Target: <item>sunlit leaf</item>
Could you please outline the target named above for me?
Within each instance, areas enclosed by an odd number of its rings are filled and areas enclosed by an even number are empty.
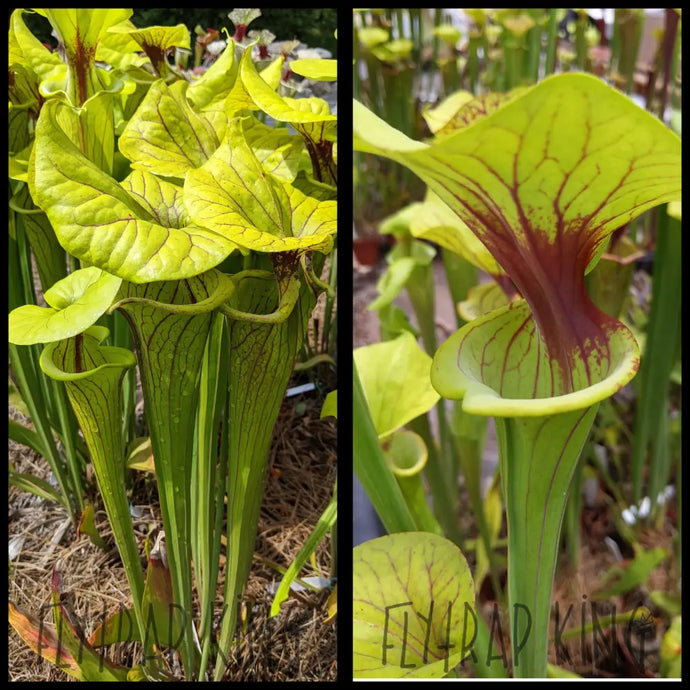
[[[109,29],[113,33],[123,33],[139,44],[149,58],[158,76],[165,77],[170,70],[165,57],[167,51],[172,48],[177,47],[190,49],[190,38],[189,31],[183,23],[175,26],[151,26],[143,28],[134,27],[125,23],[119,23]]]
[[[294,187],[266,174],[247,142],[243,130],[243,118],[230,122],[226,139],[206,164],[200,168],[189,172],[185,180],[185,202],[194,222],[225,236],[245,248],[268,252],[316,250],[326,252],[330,250],[336,228],[336,201],[320,201],[307,196]],[[247,186],[246,180],[253,180],[252,187]]]
[[[491,275],[500,275],[504,272],[492,255],[464,222],[433,192],[428,190],[424,202],[415,204],[409,218],[409,231],[414,237],[432,242],[461,256],[474,265]]]
[[[317,180],[332,183],[337,179],[335,167],[332,158],[332,147],[337,135],[337,117],[331,114],[327,102],[318,98],[302,98],[298,99],[284,98],[270,88],[258,73],[250,55],[246,52],[240,63],[240,78],[250,96],[258,107],[276,121],[289,123],[305,138],[315,171],[314,176]]]
[[[437,106],[428,108],[423,111],[422,115],[430,131],[434,134],[443,128],[463,106],[474,98],[471,92],[461,90],[451,94],[441,101]]]
[[[610,233],[648,208],[680,196],[680,140],[666,126],[597,78],[581,74],[551,76],[475,123],[430,146],[411,141],[355,102],[355,147],[395,159],[414,170],[462,218],[497,260],[529,303],[551,359],[562,369],[562,381],[553,388],[558,392],[571,390],[579,363],[592,357],[613,359],[602,332],[618,332],[617,322],[602,318],[588,306],[583,276],[599,257]],[[596,377],[585,375],[583,385],[596,382]]]
[[[217,101],[224,101],[234,86],[238,70],[238,66],[235,56],[235,43],[231,38],[222,53],[202,75],[191,83],[187,91],[187,97],[198,111]]]
[[[28,10],[22,9],[14,9],[10,19],[9,44],[9,66],[16,64],[24,65],[34,72],[40,80],[53,78],[66,72],[66,67],[57,53],[51,51],[38,40],[26,26],[22,15]]]
[[[148,59],[141,55],[141,46],[129,36],[127,32],[137,29],[129,19],[111,27],[102,35],[97,48],[96,59],[119,69],[126,70],[131,67],[139,67],[148,63]],[[117,29],[120,24],[125,29],[124,33]]]
[[[289,132],[288,128],[276,127],[271,127],[260,122],[254,118],[250,118],[245,121],[244,134],[247,142],[251,147],[266,172],[283,178],[289,181],[294,181],[300,169],[304,167],[306,155],[302,138]]]
[[[469,652],[469,640],[474,639],[474,588],[470,571],[464,556],[457,546],[445,538],[425,532],[409,532],[390,535],[369,541],[354,548],[353,556],[353,674],[357,678],[441,678]]]
[[[108,29],[128,19],[132,13],[132,9],[58,9],[36,10],[49,20],[63,48],[68,68],[65,91],[70,102],[75,106],[81,106],[90,98],[99,92],[104,84],[95,63],[95,58],[98,44]]]
[[[323,404],[321,412],[320,417],[321,418],[332,416],[337,418],[337,390],[329,392],[326,397]]]
[[[317,81],[337,81],[337,60],[313,58],[303,58],[290,62],[290,69],[294,72],[309,79]]]
[[[606,332],[606,357],[594,348],[567,373],[572,379],[564,382],[562,370],[544,347],[538,328],[525,301],[518,300],[473,321],[446,340],[437,351],[431,373],[431,381],[443,397],[464,400],[463,409],[469,413],[508,416],[534,416],[553,414],[584,408],[612,395],[633,377],[639,364],[639,349],[634,336],[622,323]],[[569,389],[574,392],[564,394]]]
[[[136,113],[126,126],[119,140],[120,151],[132,161],[132,167],[169,177],[184,178],[186,172],[204,164],[218,147],[219,141],[211,125],[204,116],[197,113],[191,108],[185,96],[188,88],[187,82],[179,81],[170,86],[160,79],[152,85]]]
[[[229,117],[233,117],[246,111],[259,110],[259,107],[247,90],[246,86],[241,78],[236,78],[231,90],[226,99],[225,107]],[[270,91],[275,91],[280,84],[285,57],[280,55],[261,71],[259,75],[261,79]],[[253,64],[251,56],[251,48],[247,47],[243,55],[242,61],[248,53],[250,55],[246,59]]]
[[[110,306],[123,280],[94,267],[89,267],[74,272],[54,285],[44,295],[49,307],[45,308],[27,304],[14,310],[9,314],[9,341],[15,344],[26,345],[56,341],[67,338],[82,332],[95,323]]]
[[[50,220],[61,244],[73,255],[85,262],[132,282],[183,278],[201,273],[217,265],[237,247],[225,237],[205,228],[191,225],[181,227],[161,225],[126,189],[83,157],[57,124],[55,114],[62,104],[48,101],[43,108],[37,129],[37,138],[33,158],[34,168],[32,194]],[[146,173],[141,173],[140,179],[145,180]]]
[[[375,428],[380,437],[384,438],[416,417],[429,411],[439,401],[439,396],[431,385],[429,374],[432,359],[418,346],[415,338],[409,333],[404,333],[394,340],[356,348],[353,353],[366,399]],[[382,367],[380,362],[386,362],[386,366]]]

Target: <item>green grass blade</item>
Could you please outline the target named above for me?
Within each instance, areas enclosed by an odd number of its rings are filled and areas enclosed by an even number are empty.
[[[357,370],[357,367],[353,360],[353,462],[354,470],[388,533],[411,531],[415,531],[417,528],[397,482],[386,462],[368,408]]]
[[[37,432],[9,418],[8,423],[8,437],[19,444],[29,447],[43,457],[47,456],[48,452]]]
[[[653,279],[652,296],[645,349],[642,355],[638,384],[638,398],[633,446],[632,469],[634,500],[639,503],[643,495],[643,483],[644,467],[650,443],[659,435],[660,414],[668,414],[667,396],[671,371],[676,360],[676,344],[680,327],[682,286],[681,265],[681,222],[667,214],[666,205],[658,210],[657,247]],[[660,453],[651,452],[649,464],[650,491],[654,488],[655,492],[650,494],[650,499],[655,503],[656,495],[668,477],[668,464],[663,459],[663,451],[660,446]]]
[[[212,621],[217,582],[218,559],[213,556],[218,550],[215,545],[220,542],[220,531],[215,529],[217,510],[223,511],[222,492],[219,503],[213,500],[217,492],[216,466],[218,459],[218,434],[222,409],[225,404],[227,384],[227,337],[224,326],[226,321],[222,315],[215,314],[203,358],[200,382],[200,393],[197,424],[197,445],[193,460],[192,523],[192,538],[197,586],[200,595],[201,617],[199,631],[202,646],[206,645],[206,638],[211,636]],[[200,679],[206,670],[200,667]]]
[[[69,506],[59,492],[54,489],[48,482],[40,478],[24,473],[18,473],[10,471],[8,478],[9,485],[15,486],[24,491],[26,491],[42,498],[59,503],[69,509]]]
[[[271,607],[269,616],[274,618],[280,611],[281,604],[288,598],[290,586],[311,555],[315,552],[318,546],[326,534],[335,524],[337,517],[337,484],[332,499],[320,517],[314,529],[283,576],[274,597]]]
[[[34,368],[35,354],[35,347],[17,346],[9,344],[9,354],[10,364],[17,380],[18,387],[27,406],[37,434],[46,453],[43,457],[48,463],[58,484],[65,503],[70,506],[71,517],[76,520],[77,515],[73,506],[72,489],[69,477],[62,459],[59,454],[53,437],[52,430],[45,414],[45,403],[43,397],[43,392]]]

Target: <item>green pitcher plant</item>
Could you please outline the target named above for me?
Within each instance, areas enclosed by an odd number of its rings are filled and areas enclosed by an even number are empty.
[[[499,464],[508,524],[508,588],[513,636],[513,673],[521,677],[546,677],[550,602],[562,518],[573,473],[600,403],[632,380],[639,366],[639,346],[627,327],[595,306],[586,290],[585,276],[597,263],[612,232],[651,207],[680,198],[680,139],[665,125],[596,78],[581,73],[551,76],[492,108],[476,107],[474,116],[459,131],[431,144],[411,140],[354,102],[355,148],[395,160],[416,173],[471,229],[510,278],[521,298],[471,321],[444,342],[436,352],[430,374],[433,385],[444,398],[462,399],[464,412],[495,417],[499,447]]]
[[[215,680],[222,679],[251,562],[274,424],[319,293],[334,289],[319,278],[334,243],[337,204],[334,170],[335,118],[324,101],[294,102],[271,117],[294,125],[299,134],[260,122],[264,102],[287,101],[273,92],[279,85],[282,56],[258,73],[251,59],[252,45],[239,47],[231,40],[212,68],[190,85],[164,59],[167,48],[186,45],[181,27],[135,28],[128,20],[131,10],[53,10],[45,16],[63,29],[62,42],[79,41],[81,27],[93,43],[88,55],[68,52],[67,77],[58,64],[44,76],[64,85],[44,101],[16,180],[27,185],[32,200],[75,268],[45,291],[46,308],[24,303],[10,314],[9,339],[18,346],[45,344],[39,363],[46,375],[64,383],[95,469],[98,485],[131,588],[138,637],[145,645],[144,677],[157,678],[163,670],[147,639],[149,595],[132,526],[125,486],[126,453],[122,431],[122,381],[126,371],[138,364],[161,508],[175,626],[181,631],[178,649],[187,679],[206,679],[213,660]],[[227,560],[220,641],[215,640],[213,622],[223,523],[227,523]],[[125,317],[133,349],[109,346],[106,324],[113,315]],[[21,31],[22,58],[40,51]],[[93,62],[94,54],[114,66],[107,79]],[[195,585],[199,596],[200,624],[194,620]]]

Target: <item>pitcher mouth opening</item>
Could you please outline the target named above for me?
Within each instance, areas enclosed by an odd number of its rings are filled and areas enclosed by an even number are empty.
[[[605,358],[595,355],[577,365],[581,370],[567,374],[581,383],[573,392],[558,394],[560,367],[549,358],[526,302],[520,301],[492,312],[471,322],[452,335],[438,350],[432,364],[431,383],[443,398],[463,400],[463,409],[470,414],[503,417],[531,417],[552,415],[589,407],[613,395],[633,378],[639,367],[639,347],[633,333],[623,323],[608,321],[606,346],[609,355]],[[602,348],[594,348],[593,352],[598,353]]]
[[[102,345],[110,333],[106,327],[96,325],[89,328],[78,336],[90,340],[90,356],[98,352],[98,361],[92,361],[83,371],[71,370],[63,366],[70,361],[70,357],[64,355],[65,341],[60,341],[48,343],[44,347],[39,360],[40,365],[45,374],[56,380],[68,382],[86,379],[109,369],[122,370],[135,366],[137,361],[134,353],[123,348]],[[57,351],[63,351],[63,361],[61,362]]]

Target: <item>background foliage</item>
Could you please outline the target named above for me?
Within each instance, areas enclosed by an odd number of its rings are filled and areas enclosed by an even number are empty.
[[[335,59],[337,55],[337,43],[332,27],[337,25],[337,10],[333,8],[305,8],[301,9],[267,8],[262,10],[262,15],[251,23],[250,30],[268,29],[277,34],[277,40],[289,40],[296,38],[311,47],[321,47],[330,51]],[[132,21],[138,28],[155,25],[172,26],[183,22],[192,32],[199,23],[204,29],[226,27],[232,31],[232,24],[228,18],[231,9],[209,8],[152,8],[135,8]],[[25,21],[30,30],[43,42],[54,46],[56,42],[50,32],[50,26],[46,19],[36,14],[32,15],[26,14]]]

